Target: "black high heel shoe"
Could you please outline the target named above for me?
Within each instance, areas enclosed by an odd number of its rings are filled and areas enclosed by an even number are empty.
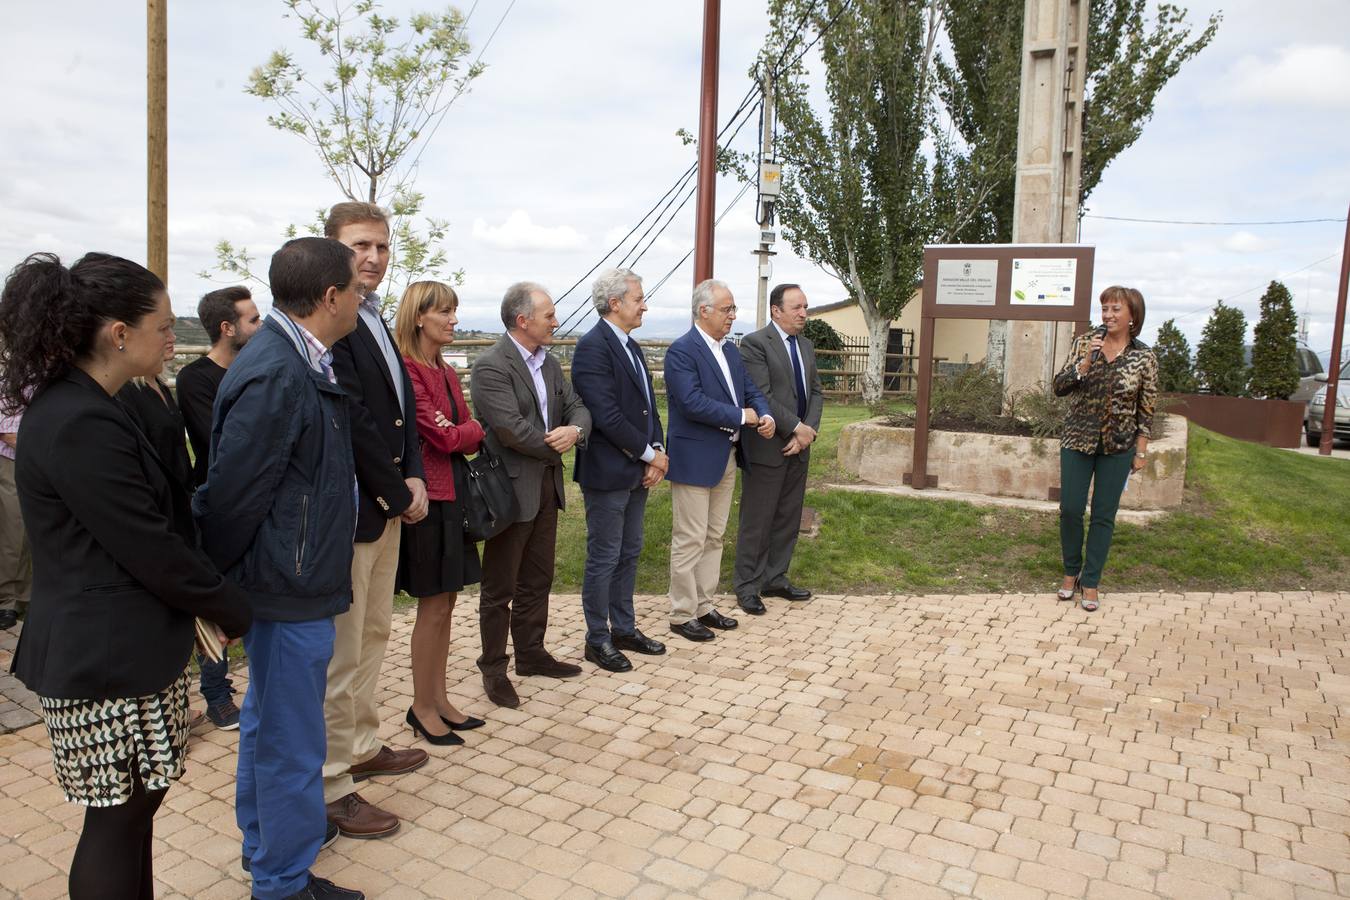
[[[460,731],[476,729],[482,727],[486,724],[485,720],[471,716],[466,716],[465,720],[460,723],[455,723],[444,716],[440,716],[441,720],[449,727],[454,730]]]
[[[419,735],[429,743],[440,746],[464,745],[464,740],[452,731],[442,735],[434,735],[428,732],[410,707],[405,718],[406,723]]]

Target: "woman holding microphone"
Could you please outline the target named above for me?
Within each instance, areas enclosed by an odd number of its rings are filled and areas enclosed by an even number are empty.
[[[1098,586],[1110,546],[1119,503],[1129,475],[1145,466],[1157,395],[1157,361],[1152,351],[1138,339],[1145,315],[1145,300],[1139,290],[1118,286],[1107,287],[1100,296],[1102,326],[1075,339],[1067,363],[1053,380],[1054,394],[1071,398],[1061,443],[1060,530],[1064,577],[1057,596],[1067,602],[1081,595],[1081,607],[1089,613],[1098,609],[1100,600]],[[1084,555],[1083,518],[1090,484],[1093,488],[1091,514]]]

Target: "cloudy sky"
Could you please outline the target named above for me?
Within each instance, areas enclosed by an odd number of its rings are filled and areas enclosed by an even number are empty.
[[[1291,0],[1277,16],[1264,0],[1194,1],[1189,6],[1197,23],[1221,8],[1225,17],[1214,43],[1167,87],[1141,140],[1116,160],[1088,202],[1090,216],[1229,222],[1341,217],[1342,221],[1297,225],[1164,225],[1085,218],[1082,239],[1098,247],[1096,282],[1137,284],[1150,301],[1146,340],[1171,315],[1194,342],[1214,302],[1223,297],[1255,319],[1259,295],[1272,277],[1284,280],[1309,318],[1309,344],[1318,352],[1329,347],[1350,177],[1350,4],[1340,0]],[[417,187],[427,195],[427,213],[448,220],[451,266],[465,269],[462,317],[469,327],[493,328],[503,288],[523,277],[543,282],[560,295],[590,269],[670,187],[694,158],[674,132],[697,129],[701,2],[515,0],[479,0],[467,30],[477,47],[501,24],[484,57],[490,68],[452,110],[423,159]],[[145,118],[145,25],[140,3],[65,0],[56,7],[25,3],[8,10],[0,46],[8,76],[6,147],[0,165],[0,262],[6,269],[34,250],[53,250],[70,259],[91,248],[144,258]],[[170,9],[170,292],[179,313],[192,314],[198,296],[215,285],[196,274],[213,266],[215,242],[225,237],[265,261],[289,223],[303,223],[337,198],[307,145],[266,125],[271,107],[241,90],[249,72],[275,49],[303,47],[279,0],[236,0],[230,3],[175,2]],[[768,17],[760,0],[723,3],[721,120],[750,86],[745,74],[763,39]],[[747,311],[753,306],[756,238],[752,192],[731,210],[719,229],[715,265]],[[643,336],[673,335],[685,326],[692,266],[687,262],[654,297]],[[651,288],[693,245],[692,201],[637,267]],[[774,279],[802,282],[814,306],[844,298],[840,285],[780,244]],[[385,0],[384,9],[395,16],[435,6],[408,0]],[[739,189],[726,179],[718,187],[719,213]],[[736,144],[747,151],[757,142],[752,121]],[[559,303],[564,314],[583,298],[579,290]]]

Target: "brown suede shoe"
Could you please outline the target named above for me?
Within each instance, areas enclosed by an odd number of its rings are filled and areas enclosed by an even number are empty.
[[[506,675],[492,676],[483,675],[483,682],[486,695],[496,705],[508,708],[517,708],[520,704],[520,699],[510,680]]]
[[[326,805],[327,818],[329,822],[336,826],[343,836],[360,839],[374,839],[392,834],[400,828],[400,822],[398,817],[366,801],[354,792]]]
[[[429,757],[425,751],[418,749],[395,750],[384,744],[377,754],[365,762],[351,766],[349,771],[353,781],[361,781],[373,776],[398,775],[413,771],[426,763]]]

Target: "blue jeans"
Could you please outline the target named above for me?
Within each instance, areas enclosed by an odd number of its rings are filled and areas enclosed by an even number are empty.
[[[200,692],[209,707],[218,707],[231,700],[235,692],[229,675],[228,658],[214,663],[198,651],[196,658],[200,671]]]
[[[254,897],[263,900],[280,900],[305,888],[327,827],[322,775],[327,746],[323,711],[327,671],[336,635],[333,618],[301,622],[279,622],[256,619],[243,639],[249,662],[250,679],[241,713],[235,814],[243,837],[243,855],[250,860]]]
[[[640,487],[633,490],[601,491],[583,487],[587,528],[587,553],[582,586],[582,604],[587,628],[586,643],[597,646],[614,635],[632,635],[635,628],[633,598],[638,560],[643,545],[643,520],[648,490]]]

